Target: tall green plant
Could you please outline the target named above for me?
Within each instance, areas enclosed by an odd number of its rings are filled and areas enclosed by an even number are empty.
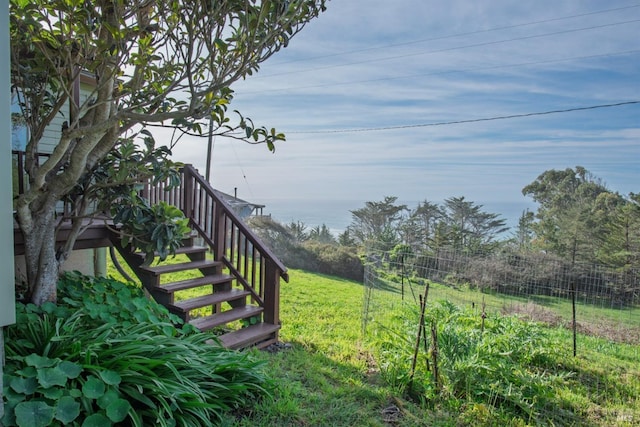
[[[267,393],[270,384],[259,362],[250,355],[227,350],[211,341],[211,337],[188,327],[176,328],[173,323],[177,318],[168,315],[164,308],[145,298],[140,290],[109,279],[94,279],[74,273],[64,277],[60,284],[61,304],[19,305],[17,323],[6,330],[6,348],[7,364],[3,390],[7,411],[2,421],[3,426],[36,427],[69,425],[76,426],[107,426],[122,423],[129,425],[192,426],[210,425],[219,422],[224,412],[244,405]]]

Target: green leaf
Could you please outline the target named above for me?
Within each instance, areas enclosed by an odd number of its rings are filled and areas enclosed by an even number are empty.
[[[78,377],[82,371],[82,367],[74,363],[67,361],[62,361],[58,366],[61,372],[69,379],[73,379]]]
[[[19,427],[46,427],[52,422],[54,414],[54,408],[44,402],[38,401],[31,401],[18,404],[15,408],[16,422]]]
[[[100,376],[103,381],[108,385],[116,385],[120,384],[121,381],[121,377],[117,372],[109,370],[104,370],[99,373]]]
[[[105,384],[99,379],[92,376],[88,378],[87,382],[83,385],[82,390],[84,396],[91,399],[96,399],[102,396],[105,392]]]
[[[33,367],[38,368],[50,367],[56,364],[56,360],[45,357],[35,354],[30,354],[29,356],[25,357],[25,361],[28,365]]]
[[[108,418],[112,421],[117,423],[122,421],[126,418],[131,406],[127,400],[122,399],[118,399],[109,405],[106,410]]]
[[[57,367],[51,368],[43,368],[38,370],[38,381],[42,387],[47,388],[54,386],[64,386],[67,381],[67,377],[62,370]]]
[[[119,399],[119,393],[112,389],[108,389],[104,395],[97,399],[97,403],[100,408],[105,409],[111,404],[118,399]]]
[[[52,387],[41,391],[44,397],[51,400],[56,400],[60,399],[63,395],[64,393],[64,389],[59,387]]]
[[[78,417],[80,413],[80,403],[73,398],[69,396],[65,396],[59,400],[57,405],[55,414],[55,418],[65,424],[70,423]]]
[[[113,425],[111,421],[107,417],[100,413],[96,413],[86,418],[82,424],[82,427],[107,427]]]
[[[24,378],[16,377],[11,380],[9,385],[16,392],[21,394],[30,395],[34,393],[38,385],[37,378]]]

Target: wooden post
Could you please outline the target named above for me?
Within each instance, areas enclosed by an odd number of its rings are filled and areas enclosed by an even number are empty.
[[[215,261],[221,261],[225,254],[226,240],[226,232],[225,215],[222,203],[216,202],[213,211],[213,219],[212,219],[214,230],[213,229],[214,241],[213,253]]]
[[[270,259],[265,259],[266,264],[265,267],[264,295],[264,322],[269,324],[280,325],[279,312],[280,277],[280,271],[276,266],[274,261]]]
[[[190,172],[190,165],[184,165],[186,166],[182,169],[183,173],[182,180],[183,180],[182,185],[184,190],[183,195],[182,208],[184,213],[189,219],[193,220],[193,206],[194,188],[194,184],[193,179]]]

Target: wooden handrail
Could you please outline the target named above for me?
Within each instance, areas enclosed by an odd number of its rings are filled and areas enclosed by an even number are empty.
[[[214,259],[221,261],[242,286],[252,294],[253,300],[264,308],[264,321],[275,324],[279,324],[279,278],[288,281],[287,269],[275,255],[217,193],[192,165],[185,165],[181,170],[182,181],[180,187],[169,189],[164,182],[154,185],[146,184],[142,194],[152,203],[164,201],[180,208],[190,220],[191,225],[201,236],[213,250]]]

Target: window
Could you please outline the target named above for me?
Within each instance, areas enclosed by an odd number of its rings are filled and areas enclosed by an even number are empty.
[[[28,131],[22,112],[19,102],[20,97],[18,91],[13,90],[11,94],[11,144],[12,150],[23,151],[27,148],[26,147],[28,136]]]

